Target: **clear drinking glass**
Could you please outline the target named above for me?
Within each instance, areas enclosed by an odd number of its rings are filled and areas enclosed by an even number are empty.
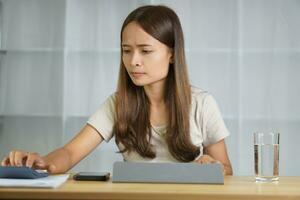
[[[279,179],[279,138],[280,134],[278,133],[272,133],[274,132],[266,133],[257,132],[255,133],[254,134],[254,150],[255,172],[255,180],[258,182],[265,182],[278,181]]]
[[[3,12],[2,3],[0,0],[0,51],[2,48],[2,32],[3,30],[2,31],[3,25],[2,27],[3,21]]]

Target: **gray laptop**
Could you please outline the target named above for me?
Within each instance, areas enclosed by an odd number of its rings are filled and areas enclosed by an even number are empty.
[[[224,178],[221,165],[219,164],[209,164],[187,163],[144,163],[122,162],[115,162],[113,168],[113,173],[112,182],[129,182],[152,183],[192,183],[215,184],[224,184]]]

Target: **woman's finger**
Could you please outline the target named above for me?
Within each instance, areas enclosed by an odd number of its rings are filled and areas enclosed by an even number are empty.
[[[4,157],[4,158],[1,163],[1,166],[9,166],[9,157],[8,156]]]
[[[27,157],[26,164],[25,164],[26,166],[31,168],[34,164],[35,162],[39,161],[40,158],[38,157],[40,157],[39,154],[35,153],[29,153]]]
[[[208,155],[204,155],[200,157],[197,162],[201,164],[205,164],[212,163],[214,161],[216,161]]]
[[[42,158],[44,157],[42,157],[37,154],[32,165],[33,165],[33,168],[47,170],[49,174],[50,173],[54,173],[56,170],[56,166],[54,164],[48,163]]]
[[[9,158],[10,164],[11,166],[15,166],[14,157],[15,151],[11,151],[9,154]]]
[[[28,154],[27,152],[19,151],[15,151],[14,154],[14,165],[17,166],[23,166],[23,160],[27,159]]]

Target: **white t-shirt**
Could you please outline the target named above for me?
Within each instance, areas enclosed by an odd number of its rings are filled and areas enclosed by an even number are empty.
[[[192,100],[191,104],[190,121],[190,134],[192,143],[201,149],[199,157],[203,154],[203,147],[216,143],[229,135],[229,131],[227,129],[223,120],[217,104],[213,97],[207,92],[197,88],[191,87]],[[124,160],[128,161],[137,162],[179,162],[170,153],[165,140],[166,126],[160,127],[152,127],[152,135],[150,143],[152,144],[156,153],[156,157],[153,159],[141,157],[137,152],[126,152],[122,153]],[[89,119],[87,123],[95,128],[107,143],[113,136],[113,130],[115,115],[115,93],[109,97]],[[124,146],[120,143],[118,148],[123,149]]]

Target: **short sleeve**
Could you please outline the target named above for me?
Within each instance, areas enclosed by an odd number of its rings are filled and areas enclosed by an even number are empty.
[[[107,99],[92,116],[88,119],[87,124],[88,124],[95,128],[98,132],[104,139],[108,143],[113,136],[113,129],[115,118],[115,93],[108,98]]]
[[[218,106],[216,101],[215,100],[212,96],[208,94],[205,98],[203,104],[202,116],[203,116],[202,120],[203,124],[202,123],[203,137],[203,144],[204,146],[208,146],[216,143],[223,139],[229,135],[229,132],[224,122],[222,117]]]

